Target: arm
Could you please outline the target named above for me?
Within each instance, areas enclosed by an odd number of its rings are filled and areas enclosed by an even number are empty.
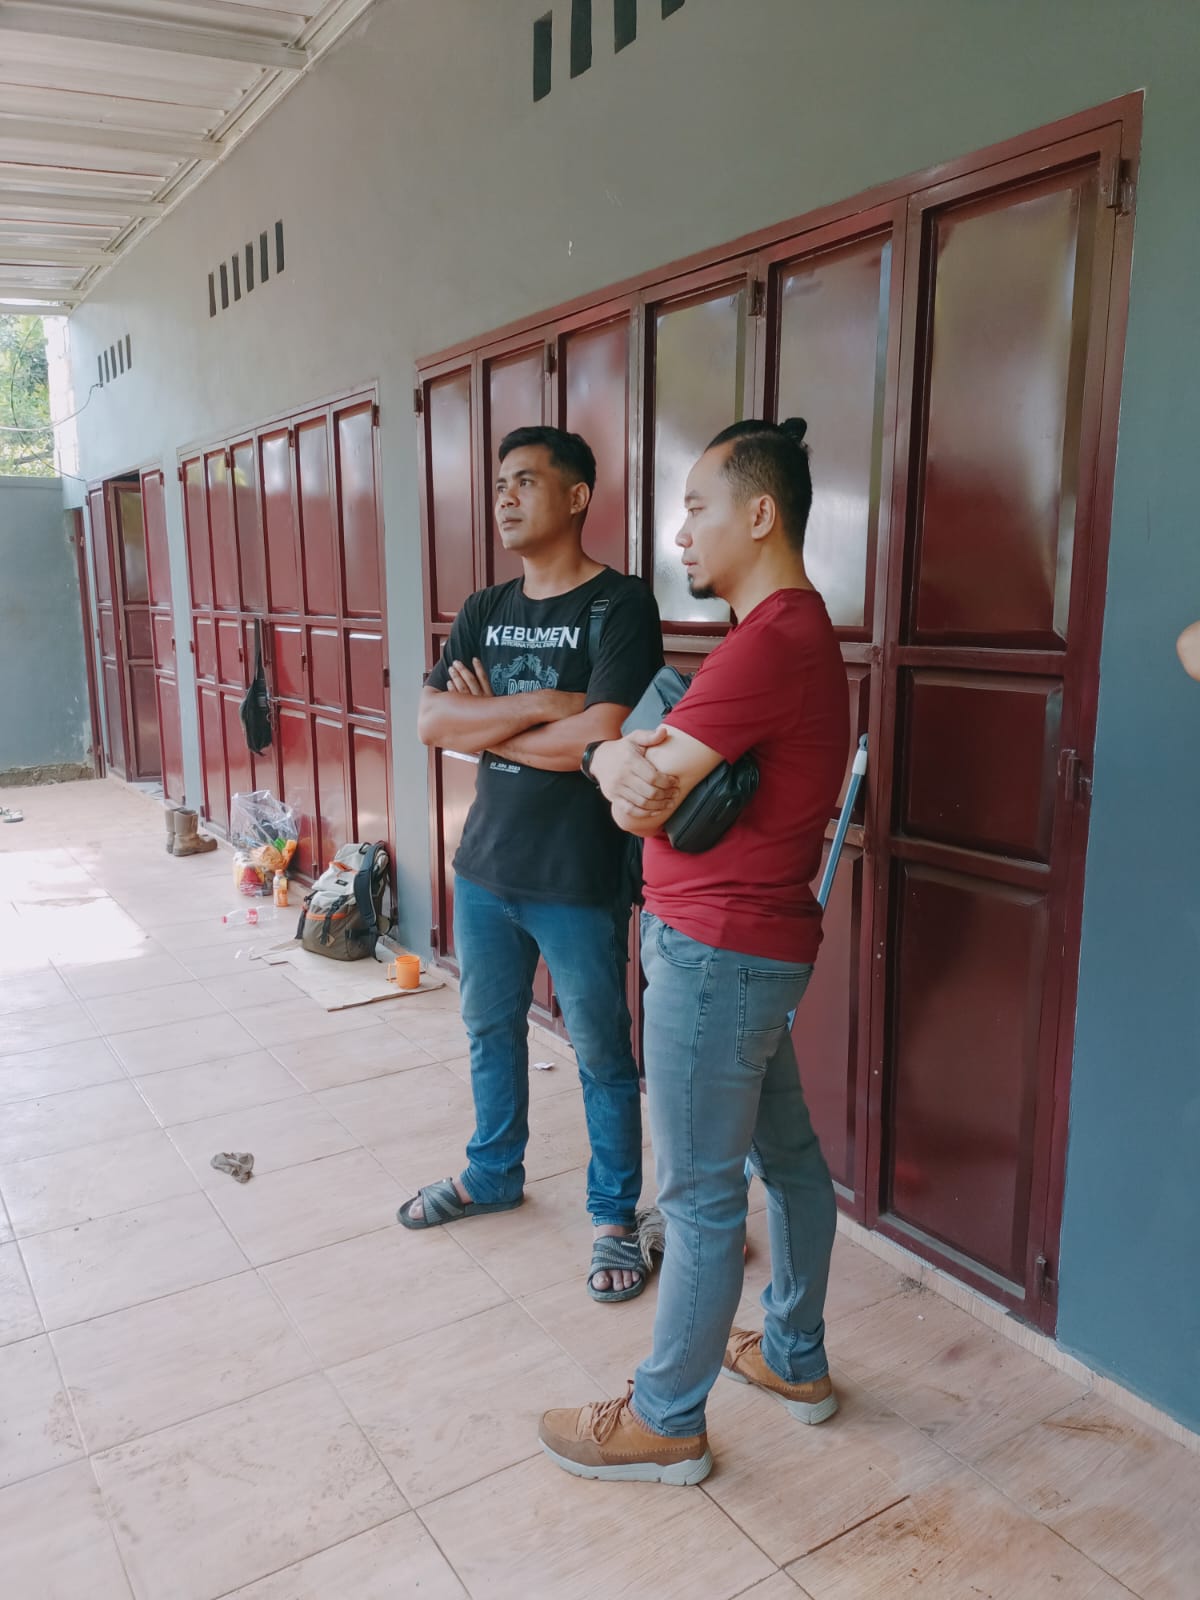
[[[593,757],[592,772],[612,806],[613,820],[625,831],[645,838],[656,834],[696,786],[721,763],[723,757],[693,736],[663,724],[654,731],[636,733],[604,745]]]
[[[418,715],[418,735],[422,743],[472,754],[495,749],[510,738],[540,724],[554,723],[581,710],[583,696],[545,690],[503,697],[478,696],[453,690],[444,691],[426,686],[422,691]]]
[[[574,771],[578,769],[586,746],[594,742],[619,739],[621,724],[631,708],[600,702],[575,715],[527,729],[497,745],[487,747],[495,754],[521,764],[547,771]]]

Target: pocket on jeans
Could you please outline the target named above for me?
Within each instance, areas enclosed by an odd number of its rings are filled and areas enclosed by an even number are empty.
[[[711,955],[710,947],[700,943],[658,919],[656,939],[657,953],[669,964],[678,968],[699,969],[705,966]]]
[[[740,1063],[755,1072],[762,1073],[782,1042],[788,1026],[788,1015],[794,1010],[803,994],[811,968],[772,970],[742,969],[739,973],[739,998],[737,1044],[737,1057]]]

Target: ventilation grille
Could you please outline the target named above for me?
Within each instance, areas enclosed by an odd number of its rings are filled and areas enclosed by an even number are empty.
[[[281,220],[275,222],[273,229],[261,231],[256,241],[248,242],[207,275],[209,317],[226,310],[283,272],[285,267],[284,226]]]
[[[573,80],[591,68],[593,56],[593,0],[569,0],[569,74]],[[535,20],[533,26],[533,100],[537,102],[549,96],[552,85],[553,40],[554,14],[552,10]],[[638,28],[638,0],[613,0],[613,51],[618,54],[636,40]],[[664,20],[682,9],[685,0],[658,0],[661,16]]]
[[[131,336],[127,333],[124,337],[100,352],[97,357],[98,367],[98,385],[102,387],[112,383],[119,377],[124,375],[132,366]]]

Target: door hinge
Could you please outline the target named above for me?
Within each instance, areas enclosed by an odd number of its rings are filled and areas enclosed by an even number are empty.
[[[372,403],[371,414],[371,425],[376,428],[380,425],[380,407],[378,402]]]
[[[1040,1253],[1034,1260],[1034,1293],[1038,1299],[1052,1303],[1056,1301],[1057,1293],[1057,1283],[1051,1271],[1047,1257]]]
[[[440,929],[439,925],[435,924],[430,927],[429,941],[431,947],[435,950],[439,949],[440,939]]]
[[[766,307],[766,281],[755,279],[751,286],[750,307],[750,316],[754,318],[762,317],[765,313]]]
[[[177,467],[177,478],[180,483],[183,483],[185,475],[182,464]]]
[[[385,688],[390,688],[390,667],[386,666],[382,670],[382,681]]]
[[[418,386],[413,388],[412,395],[413,413],[418,416],[422,415],[424,410],[424,400],[422,387]]]
[[[1075,749],[1065,749],[1060,754],[1058,766],[1061,796],[1069,804],[1086,803],[1090,801],[1092,790],[1091,779],[1084,770],[1081,758]]]
[[[1102,173],[1100,188],[1101,203],[1107,208],[1115,210],[1119,215],[1129,215],[1133,210],[1135,198],[1135,187],[1132,176],[1132,167],[1130,162],[1114,155],[1110,159]]]
[[[545,346],[545,371],[546,375],[551,376],[556,372],[557,366],[557,354],[556,349],[553,343],[548,342]]]

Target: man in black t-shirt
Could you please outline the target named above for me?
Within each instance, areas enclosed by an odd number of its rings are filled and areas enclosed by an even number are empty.
[[[549,427],[530,427],[508,434],[500,444],[495,511],[501,542],[523,558],[524,577],[469,596],[422,693],[418,730],[423,743],[479,757],[476,794],[455,860],[455,948],[461,969],[461,1011],[469,1035],[476,1124],[462,1176],[425,1186],[397,1215],[407,1227],[429,1227],[521,1204],[528,1125],[527,1019],[539,953],[546,961],[579,1064],[591,1149],[586,1198],[597,1236],[587,1285],[594,1299],[628,1299],[642,1291],[644,1276],[634,1230],[641,1180],[641,1104],[625,992],[629,903],[623,869],[625,842],[601,793],[579,772],[588,745],[619,737],[621,723],[662,663],[661,626],[650,588],[591,559],[582,549],[581,534],[595,480],[594,456],[582,437]]]

